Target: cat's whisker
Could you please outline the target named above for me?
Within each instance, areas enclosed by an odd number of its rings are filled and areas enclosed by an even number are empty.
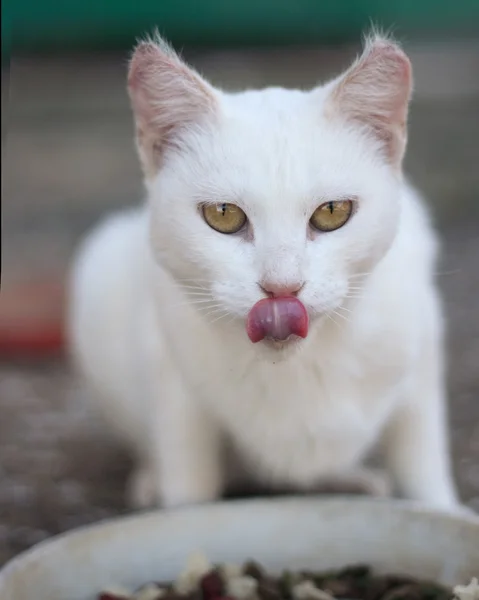
[[[366,296],[368,292],[367,292],[362,288],[360,288],[356,290],[349,289],[346,294],[346,296]]]
[[[181,290],[181,292],[187,296],[206,296],[212,299],[212,295],[210,293],[203,290]]]
[[[182,284],[178,285],[179,289],[184,290],[200,291],[204,292],[208,292],[210,291],[206,288],[201,286],[189,285],[185,285]]]
[[[372,274],[372,272],[365,272],[363,273],[359,273],[349,276],[349,280],[355,279],[357,278],[366,277]]]
[[[220,312],[218,311],[214,311],[211,313],[207,313],[203,316],[209,325],[211,325],[217,321],[227,316],[229,314],[227,313],[217,314]]]
[[[224,305],[219,303],[214,303],[216,304],[205,305],[201,305],[197,307],[195,305],[195,309],[201,311],[206,311],[210,310],[216,312],[222,311],[227,312],[228,312]]]
[[[187,304],[193,305],[204,304],[208,304],[212,306],[222,306],[222,304],[218,302],[214,302],[212,299],[200,298],[194,298],[187,302]]]
[[[336,310],[334,310],[333,313],[348,323],[350,323],[350,319],[344,315],[340,313]]]
[[[215,305],[213,306],[203,306],[195,307],[195,309],[199,312],[203,313],[204,316],[222,311],[223,310],[224,311],[225,310],[223,306],[219,305]]]
[[[213,308],[218,308],[222,306],[222,304],[218,303],[213,303],[209,300],[197,300],[195,301],[185,302],[181,304],[175,305],[176,306],[192,306],[196,308],[198,308],[198,310],[202,309]]]
[[[211,282],[211,279],[203,278],[180,278],[175,281],[182,282]]]
[[[221,315],[216,318],[212,321],[210,321],[210,323],[211,325],[218,322],[220,320],[232,314],[227,311],[225,311],[224,314]]]
[[[195,295],[212,297],[211,293],[209,291],[197,289],[181,289],[180,287],[180,291],[184,294],[188,296],[195,296]]]
[[[180,289],[185,290],[202,291],[206,292],[210,292],[210,285],[191,284],[177,283],[177,287]]]
[[[192,280],[188,281],[181,281],[181,280],[176,282],[176,284],[180,286],[191,287],[200,287],[205,288],[211,284],[211,281],[196,281]]]
[[[176,303],[171,306],[174,308],[189,307],[193,307],[195,310],[200,311],[211,309],[221,308],[223,305],[217,302],[213,303],[210,299],[200,299],[199,300],[185,301],[180,303]]]
[[[327,318],[337,327],[341,330],[342,330],[342,328],[341,324],[336,321],[330,313],[326,313]]]
[[[196,296],[203,297],[207,297],[212,298],[211,294],[203,292],[188,291],[184,291],[184,294],[189,297],[198,297]]]
[[[232,315],[230,319],[223,324],[226,326],[230,324],[236,319],[236,315]]]
[[[347,294],[343,297],[348,298],[363,299],[368,298],[368,295],[366,294],[362,294],[358,292],[353,292],[355,293]]]
[[[204,291],[196,290],[181,290],[184,295],[189,296],[197,296],[212,297],[210,293]]]

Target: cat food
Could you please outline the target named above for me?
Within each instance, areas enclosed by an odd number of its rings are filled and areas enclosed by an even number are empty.
[[[270,574],[260,564],[253,562],[246,562],[242,567],[229,565],[211,565],[201,554],[191,558],[185,570],[174,583],[151,582],[132,592],[113,588],[100,593],[97,600],[359,600],[479,600],[479,584],[476,578],[467,586],[458,586],[453,589],[428,581],[422,581],[409,577],[393,575],[377,575],[366,565],[351,566],[340,570],[325,572],[284,570],[279,576]]]

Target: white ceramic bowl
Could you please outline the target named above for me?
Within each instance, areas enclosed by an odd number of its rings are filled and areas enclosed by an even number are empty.
[[[10,562],[0,574],[0,600],[92,600],[105,585],[117,584],[132,588],[153,579],[166,580],[175,578],[192,552],[202,550],[212,561],[240,562],[249,558],[255,558],[272,570],[297,567],[325,569],[366,562],[381,572],[393,572],[428,578],[449,585],[466,583],[479,574],[479,517],[455,517],[400,502],[352,498],[283,498],[222,503],[168,512],[158,512],[118,519],[78,530],[43,543]]]

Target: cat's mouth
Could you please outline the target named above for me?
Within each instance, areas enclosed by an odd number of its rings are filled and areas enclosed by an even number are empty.
[[[293,296],[265,298],[256,303],[249,312],[246,323],[246,331],[251,342],[255,343],[266,340],[276,346],[282,347],[294,338],[306,338],[308,333],[309,319],[307,311],[303,303],[297,298]]]

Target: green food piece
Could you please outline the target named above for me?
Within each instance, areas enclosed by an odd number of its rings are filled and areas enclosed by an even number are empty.
[[[358,580],[371,579],[372,576],[370,567],[366,565],[353,565],[340,570],[336,576],[340,579],[353,579]]]
[[[247,562],[244,566],[243,571],[244,574],[252,577],[258,581],[262,581],[265,577],[265,573],[263,569],[260,564],[252,560]]]

